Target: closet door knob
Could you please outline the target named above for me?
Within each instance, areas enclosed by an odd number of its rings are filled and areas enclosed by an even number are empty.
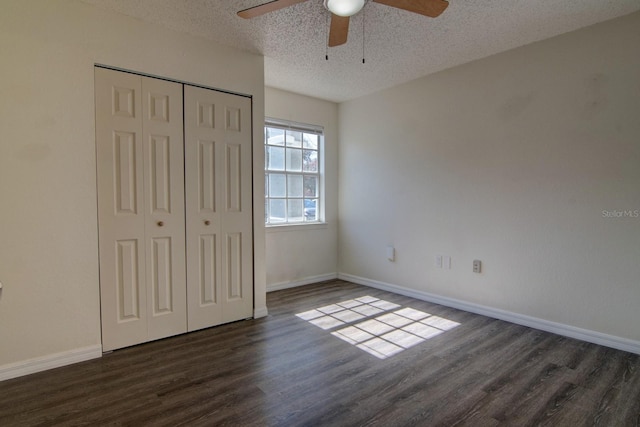
[[[204,223],[206,226],[210,225],[210,221],[209,220],[205,220]]]
[[[162,221],[158,221],[157,224],[157,226],[162,227],[164,224],[164,222]]]

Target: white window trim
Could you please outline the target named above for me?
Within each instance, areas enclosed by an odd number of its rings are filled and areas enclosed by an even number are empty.
[[[295,231],[304,231],[319,230],[323,230],[328,228],[328,223],[324,222],[316,221],[317,222],[297,223],[273,224],[265,224],[266,229],[266,233],[290,232]]]
[[[269,117],[265,117],[264,128],[271,126],[289,130],[319,134],[318,156],[319,162],[319,167],[318,176],[319,180],[318,199],[319,208],[317,221],[300,222],[278,223],[269,224],[265,222],[265,226],[268,232],[290,231],[318,229],[325,229],[329,226],[325,219],[325,169],[324,165],[325,159],[324,126],[303,123]],[[265,166],[265,174],[268,172]]]

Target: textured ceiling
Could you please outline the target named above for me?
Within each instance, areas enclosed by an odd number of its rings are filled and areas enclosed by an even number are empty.
[[[438,18],[429,18],[369,1],[362,12],[352,18],[347,45],[326,49],[328,13],[323,6],[323,0],[312,0],[247,21],[236,16],[237,11],[264,3],[269,0],[82,0],[87,3],[169,28],[263,55],[265,59],[265,85],[338,102],[348,100],[460,64],[640,10],[640,0],[451,0],[448,9]],[[364,50],[366,61],[363,65],[363,19],[364,23]],[[328,51],[329,61],[324,59]]]

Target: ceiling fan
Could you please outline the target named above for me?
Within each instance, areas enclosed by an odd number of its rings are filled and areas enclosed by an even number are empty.
[[[350,17],[358,13],[364,7],[366,0],[324,0],[324,5],[331,13],[331,21],[329,35],[328,46],[331,47],[342,45],[347,41]],[[446,9],[449,3],[445,0],[370,0],[378,3],[430,17],[437,17]],[[243,18],[248,19],[304,2],[309,0],[272,0],[272,1],[240,11],[236,14]]]

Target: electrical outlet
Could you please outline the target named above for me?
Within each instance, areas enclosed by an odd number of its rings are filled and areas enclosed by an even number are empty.
[[[443,259],[442,255],[436,255],[435,258],[435,266],[438,268],[442,268],[443,264]]]
[[[473,263],[473,272],[476,273],[481,273],[481,261],[479,260],[474,260]]]

